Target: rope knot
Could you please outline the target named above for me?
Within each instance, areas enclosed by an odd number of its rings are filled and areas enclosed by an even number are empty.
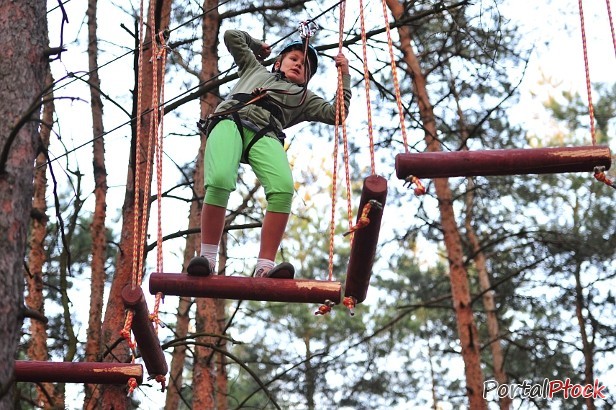
[[[161,384],[161,391],[163,392],[165,391],[166,383],[166,377],[163,375],[157,375],[155,378],[156,381]]]
[[[335,306],[335,303],[330,300],[326,300],[323,305],[322,304],[314,314],[317,315],[324,315],[330,312],[331,311],[333,306]]]
[[[356,300],[356,298],[352,296],[348,296],[343,299],[343,303],[349,310],[350,315],[354,317],[355,312]]]
[[[134,378],[130,378],[127,383],[128,387],[128,392],[127,396],[130,396],[138,386],[137,380]]]
[[[382,205],[376,200],[372,199],[365,204],[361,214],[356,224],[349,229],[343,236],[347,236],[356,231],[369,225],[370,221],[368,215],[373,205],[374,206],[379,209],[382,209]]]
[[[405,179],[404,187],[409,187],[409,188],[414,184],[415,186],[414,191],[415,195],[420,196],[425,194],[426,193],[426,189],[420,179],[415,176],[411,175]]]
[[[611,187],[616,189],[616,184],[612,179],[608,178],[604,171],[605,171],[605,167],[595,167],[594,170],[594,177],[599,181]]]

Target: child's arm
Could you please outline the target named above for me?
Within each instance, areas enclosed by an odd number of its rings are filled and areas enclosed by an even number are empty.
[[[238,30],[227,30],[224,34],[224,43],[232,56],[239,69],[239,75],[242,76],[243,72],[250,68],[260,64],[257,58],[265,58],[271,53],[271,49],[269,45],[251,37],[248,33]]]
[[[302,107],[302,114],[294,120],[292,124],[286,126],[290,126],[303,121],[316,121],[332,125],[335,124],[335,120],[337,105],[337,100],[332,104],[321,97],[309,91],[305,102]],[[342,97],[344,100],[344,115],[341,120],[345,119],[348,113],[351,99],[349,65],[348,60],[343,53],[339,53],[335,58],[336,67],[340,67],[342,75],[343,88]],[[337,95],[336,99],[341,97]]]

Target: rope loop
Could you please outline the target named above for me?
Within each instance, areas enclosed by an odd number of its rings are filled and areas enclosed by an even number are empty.
[[[164,392],[166,387],[166,379],[165,375],[156,375],[155,380],[159,383],[161,384],[161,391]]]
[[[426,189],[420,179],[415,176],[411,175],[405,179],[405,181],[404,186],[409,188],[414,184],[415,186],[414,191],[415,195],[420,196],[426,194]]]
[[[138,386],[137,380],[134,378],[130,378],[127,383],[128,387],[128,391],[127,396],[130,396]]]
[[[382,205],[376,200],[372,199],[365,204],[363,208],[362,212],[356,224],[349,229],[343,236],[347,236],[356,231],[369,225],[370,221],[368,215],[374,205],[377,209],[382,209]]]
[[[600,166],[602,167],[595,167],[594,170],[594,177],[599,181],[615,189],[616,189],[616,183],[605,174],[605,167]]]
[[[343,303],[349,310],[350,315],[354,317],[355,312],[356,302],[356,298],[352,296],[348,296],[343,299]]]
[[[121,331],[120,334],[127,342],[130,349],[133,350],[136,348],[136,344],[132,339],[131,335],[131,331],[134,313],[132,310],[129,310],[126,317],[124,327]]]
[[[329,313],[335,305],[335,303],[330,300],[326,300],[323,305],[322,304],[314,314],[317,315],[325,315]]]

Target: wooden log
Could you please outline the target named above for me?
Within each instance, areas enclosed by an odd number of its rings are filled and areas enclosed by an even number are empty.
[[[141,355],[150,376],[166,375],[168,371],[168,366],[152,321],[150,320],[148,307],[141,287],[132,288],[130,284],[123,288],[121,293],[125,308],[133,310],[134,314],[131,328]]]
[[[15,381],[22,382],[61,383],[115,384],[127,384],[130,378],[135,378],[138,384],[143,383],[143,367],[139,364],[112,363],[94,362],[61,362],[39,361],[23,361],[17,360],[15,363]]]
[[[358,212],[357,222],[359,222],[364,207],[371,201],[375,201],[381,206],[371,205],[369,214],[367,215],[370,221],[367,225],[355,231],[347,271],[347,275],[345,285],[345,298],[353,298],[355,303],[360,303],[364,301],[367,295],[380,229],[383,211],[385,205],[387,193],[387,182],[385,178],[375,175],[371,175],[364,180]]]
[[[611,154],[608,146],[580,146],[576,147],[489,150],[473,151],[404,153],[396,155],[395,164],[396,174],[399,179],[405,179],[411,176],[422,178],[442,178],[466,176],[482,176],[544,174],[574,172],[592,172],[597,165],[609,169],[611,162]]]
[[[192,276],[184,274],[151,273],[149,281],[149,289],[152,294],[159,292],[169,295],[223,299],[267,301],[298,303],[324,303],[327,299],[337,304],[341,301],[341,282],[300,279],[282,279],[212,275],[204,277]]]

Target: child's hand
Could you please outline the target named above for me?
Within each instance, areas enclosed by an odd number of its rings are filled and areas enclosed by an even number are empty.
[[[263,43],[259,52],[257,54],[256,52],[256,57],[260,60],[262,60],[268,57],[271,53],[271,46],[265,43]]]
[[[336,67],[340,67],[343,74],[349,74],[349,62],[345,55],[343,53],[339,53],[335,58],[335,61]]]

